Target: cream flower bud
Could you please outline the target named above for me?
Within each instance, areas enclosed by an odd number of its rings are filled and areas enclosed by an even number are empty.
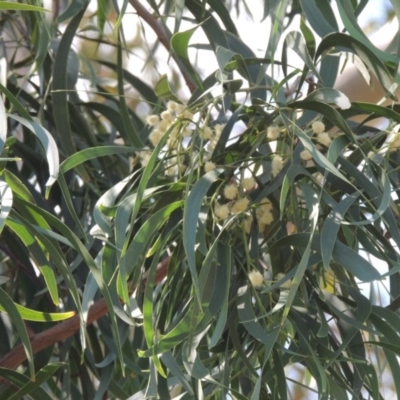
[[[215,214],[218,219],[224,220],[229,217],[230,211],[229,206],[225,205],[216,204],[214,211]]]
[[[179,104],[177,103],[175,107],[175,110],[177,114],[179,114],[183,113],[183,112],[185,109],[186,108],[185,105],[181,104]]]
[[[283,161],[282,157],[279,155],[275,155],[272,160],[272,175],[275,176],[282,170],[284,164]]]
[[[245,198],[241,198],[234,202],[234,203],[231,208],[231,212],[234,214],[238,214],[247,210],[249,203],[249,199]]]
[[[314,121],[312,124],[312,129],[315,134],[319,134],[325,131],[325,124],[323,122],[319,121]]]
[[[331,142],[331,138],[329,137],[328,133],[324,132],[317,134],[317,142],[327,147],[329,146]]]
[[[172,122],[173,118],[172,114],[167,110],[161,113],[161,119],[168,122]]]
[[[257,213],[259,211],[263,212],[267,212],[271,211],[273,206],[272,205],[271,201],[266,197],[261,200],[257,209]]]
[[[175,165],[170,165],[167,169],[166,167],[165,174],[166,176],[173,177],[176,175],[177,175],[177,166]]]
[[[252,190],[255,186],[256,183],[254,178],[252,177],[247,177],[249,178],[244,178],[241,182],[241,186],[247,191]]]
[[[262,224],[267,225],[271,224],[273,221],[274,220],[273,215],[270,211],[268,211],[258,215],[257,216],[257,220],[262,223]]]
[[[193,118],[193,113],[191,112],[187,109],[182,113],[182,117],[186,119],[192,120]]]
[[[172,113],[175,112],[176,112],[177,107],[177,103],[173,101],[168,101],[167,106],[167,110]]]
[[[150,115],[146,117],[146,121],[148,125],[153,126],[154,126],[159,123],[160,119],[158,115]]]
[[[215,169],[216,167],[216,166],[213,162],[209,161],[207,161],[204,166],[204,169],[206,173],[207,173]]]
[[[161,120],[157,126],[157,129],[163,132],[164,134],[170,126],[170,122],[166,120]]]
[[[216,124],[214,127],[215,135],[218,139],[222,133],[223,130],[225,126],[225,124]]]
[[[251,216],[247,216],[244,220],[243,223],[243,227],[246,233],[250,233],[253,221],[253,218]]]
[[[200,131],[199,135],[201,139],[206,140],[210,140],[212,137],[212,129],[210,127],[206,126],[200,130]]]
[[[224,195],[226,199],[231,200],[235,199],[237,197],[238,193],[238,188],[236,184],[229,184],[224,187]]]
[[[312,159],[312,156],[310,152],[308,152],[310,151],[306,149],[304,150],[300,153],[300,158],[305,161],[308,161]]]
[[[264,281],[263,275],[257,270],[252,270],[248,275],[251,285],[256,288],[261,287]]]
[[[157,146],[157,145],[160,141],[163,135],[163,134],[160,130],[156,129],[153,129],[149,136],[149,139],[153,145],[153,146]]]
[[[278,126],[274,125],[267,127],[267,138],[270,140],[277,140],[280,135],[280,130]]]

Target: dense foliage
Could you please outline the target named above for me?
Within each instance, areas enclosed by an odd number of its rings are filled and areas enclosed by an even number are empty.
[[[226,399],[349,398],[382,398],[389,393],[400,398],[399,366],[400,342],[399,214],[400,110],[396,103],[399,57],[396,35],[392,52],[375,48],[356,22],[368,0],[273,0],[263,2],[263,18],[270,24],[262,59],[240,38],[233,14],[251,12],[251,3],[209,0],[108,2],[60,1],[52,2],[53,10],[42,10],[37,1],[1,2],[0,116],[1,173],[0,244],[0,356],[1,398],[118,399]],[[384,91],[387,105],[349,101],[348,97],[333,87],[345,57],[350,64],[351,57],[365,77],[371,76]],[[126,39],[122,22],[134,9],[140,29],[135,42]],[[197,59],[216,61],[216,70],[208,71]],[[159,74],[158,64],[166,63],[168,74]],[[192,40],[201,31],[206,44]],[[143,62],[142,73],[130,66]],[[400,9],[393,0],[393,8],[400,19]],[[156,40],[148,41],[149,32],[156,33]]]

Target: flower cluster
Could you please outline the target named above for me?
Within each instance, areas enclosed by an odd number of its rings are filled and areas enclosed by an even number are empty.
[[[204,169],[204,173],[209,173],[217,167],[211,158],[225,126],[221,124],[208,124],[208,116],[204,119],[200,116],[208,113],[197,113],[195,122],[193,112],[183,105],[169,100],[165,110],[158,115],[149,115],[146,120],[152,128],[149,137],[149,141],[153,146],[157,146],[168,131],[168,137],[162,151],[164,156],[165,174],[173,178],[184,172],[190,162]],[[253,221],[257,224],[259,232],[264,232],[267,226],[274,222],[273,207],[271,201],[267,198],[262,199],[259,203],[251,204],[247,194],[257,187],[255,176],[247,176],[240,179],[236,175],[228,182],[223,185],[212,204],[215,218],[220,221],[226,220],[231,216],[243,215],[243,227],[246,232],[250,232]],[[325,130],[325,124],[318,120],[312,123],[311,128],[312,134],[316,135],[315,142],[320,145],[327,147],[331,142],[331,138]],[[274,153],[271,159],[271,177],[277,176],[284,169],[286,154]],[[281,136],[281,128],[277,125],[273,124],[265,128],[266,137],[269,141],[278,140]],[[153,150],[147,147],[137,154],[143,166],[147,165]],[[312,156],[309,150],[305,149],[300,153],[301,159],[307,162],[311,160]],[[191,144],[197,143],[191,140],[196,134],[201,144],[197,151]],[[400,146],[400,135],[392,142],[392,146]],[[194,151],[198,154],[194,157]]]
[[[223,197],[229,202],[223,205],[216,203],[214,210],[216,217],[221,220],[228,218],[230,214],[236,215],[242,213],[247,210],[250,200],[246,197],[241,197],[239,188],[248,191],[254,188],[255,184],[255,179],[253,178],[253,185],[251,186],[249,182],[249,178],[245,178],[240,182],[240,186],[237,185],[236,181],[226,184],[223,189]]]
[[[149,136],[150,141],[155,147],[159,142],[168,129],[170,132],[168,140],[168,147],[171,149],[177,147],[179,142],[179,136],[186,137],[190,137],[192,134],[192,130],[189,125],[194,115],[183,105],[170,100],[167,104],[167,109],[159,115],[150,115],[146,118],[146,122],[153,128]]]
[[[332,140],[330,136],[325,130],[325,124],[321,121],[316,120],[312,123],[311,128],[312,132],[316,135],[316,142],[320,145],[327,147],[330,145]],[[312,155],[308,149],[304,149],[300,154],[300,157],[303,161],[307,162],[311,160],[312,160]]]
[[[146,121],[152,128],[148,138],[150,143],[155,147],[159,144],[164,135],[168,132],[168,137],[162,154],[166,155],[165,162],[165,175],[172,177],[184,172],[187,167],[186,163],[190,157],[194,164],[199,164],[199,159],[195,155],[196,151],[193,148],[188,151],[187,144],[192,137],[197,133],[203,144],[202,149],[202,159],[205,173],[212,171],[217,166],[210,160],[213,152],[219,140],[225,125],[221,124],[217,124],[213,127],[208,126],[206,122],[202,121],[200,117],[195,122],[193,113],[185,105],[179,104],[173,101],[169,101],[166,106],[166,110],[162,111],[159,115],[155,114],[147,116]],[[150,148],[146,147],[138,155],[143,166],[147,165],[151,152]]]
[[[323,122],[319,121],[314,121],[312,124],[312,130],[317,136],[316,140],[318,141],[316,142],[326,147],[327,147],[331,144],[331,139],[329,135],[325,130],[325,125]]]

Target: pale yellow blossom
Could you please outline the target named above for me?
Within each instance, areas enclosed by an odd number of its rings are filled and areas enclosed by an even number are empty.
[[[238,187],[236,184],[232,183],[233,184],[227,184],[224,188],[224,195],[226,199],[231,200],[235,199],[237,197],[238,193]]]
[[[213,162],[209,161],[207,161],[204,166],[204,169],[206,173],[207,173],[215,169],[216,167],[216,166]]]
[[[166,176],[173,177],[177,175],[177,166],[175,165],[169,165],[167,169],[166,167],[165,174]]]
[[[257,220],[263,224],[266,225],[272,224],[271,223],[274,221],[273,214],[269,211],[259,214],[257,214]]]
[[[280,130],[278,126],[274,125],[267,127],[267,138],[270,140],[277,140],[280,135]]]
[[[214,127],[215,136],[218,138],[220,137],[225,126],[225,124],[216,124]]]
[[[179,114],[183,113],[184,109],[185,111],[186,106],[181,104],[176,103],[175,110],[177,114]]]
[[[164,133],[165,133],[170,126],[170,121],[164,120],[162,120],[162,122],[161,120],[157,126],[157,129]]]
[[[251,216],[247,216],[244,220],[243,223],[243,227],[246,233],[250,233],[253,221],[253,218]]]
[[[279,155],[275,155],[272,160],[272,176],[276,176],[282,169],[284,164],[283,161],[282,157]]]
[[[168,111],[172,113],[176,112],[177,108],[177,103],[173,101],[168,101],[167,106]]]
[[[157,129],[153,129],[149,136],[149,139],[153,145],[153,146],[157,146],[157,145],[160,141],[164,133]]]
[[[248,274],[249,280],[252,286],[256,288],[261,287],[264,281],[263,275],[257,270],[253,270]]]
[[[192,120],[193,118],[193,113],[191,112],[187,109],[182,113],[182,117],[185,119]]]
[[[234,203],[231,208],[231,212],[234,214],[238,214],[247,210],[249,203],[249,199],[245,198],[241,198],[234,202]]]
[[[325,124],[321,121],[314,121],[312,124],[312,129],[315,134],[319,134],[325,131]]]
[[[160,119],[158,115],[149,115],[146,117],[146,121],[148,125],[153,126],[157,125],[159,123]]]
[[[306,149],[304,150],[300,153],[300,158],[305,161],[308,161],[312,159],[312,156],[310,152],[308,152],[310,151]]]
[[[256,182],[254,178],[252,177],[249,177],[242,179],[241,184],[244,190],[248,191],[253,189],[255,186]]]
[[[161,119],[168,122],[172,122],[173,118],[172,113],[171,115],[170,111],[166,110],[161,113]]]
[[[210,140],[212,137],[212,133],[213,133],[211,128],[207,126],[204,126],[200,131],[199,135],[201,139],[206,140]]]
[[[328,147],[330,145],[331,141],[331,139],[327,132],[322,132],[317,135],[317,142],[322,145]]]
[[[258,205],[257,212],[259,211],[262,212],[269,212],[271,211],[273,207],[271,201],[266,197],[260,201]]]
[[[224,220],[229,217],[230,211],[230,210],[228,206],[226,205],[221,205],[217,203],[214,208],[214,212],[217,218],[223,220]]]

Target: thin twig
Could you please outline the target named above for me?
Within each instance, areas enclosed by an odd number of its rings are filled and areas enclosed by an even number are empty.
[[[181,61],[177,55],[172,51],[169,40],[161,24],[142,4],[139,0],[129,0],[131,5],[136,11],[139,17],[145,21],[153,30],[162,44],[171,55],[177,64],[186,83],[192,94],[196,88],[191,79],[182,65]]]

